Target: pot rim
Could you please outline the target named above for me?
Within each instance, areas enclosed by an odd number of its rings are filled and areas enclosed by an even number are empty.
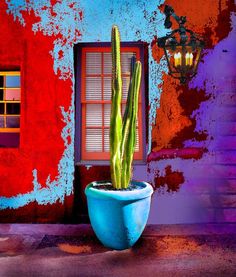
[[[94,188],[94,184],[111,183],[110,181],[95,181],[88,184],[85,189],[85,193],[88,198],[88,196],[90,197],[104,199],[112,199],[116,200],[123,201],[137,200],[149,197],[152,195],[153,191],[153,187],[148,183],[144,181],[136,181],[134,180],[130,182],[135,185],[143,187],[140,189],[135,189],[131,191],[125,190],[105,190],[101,189],[101,190]]]

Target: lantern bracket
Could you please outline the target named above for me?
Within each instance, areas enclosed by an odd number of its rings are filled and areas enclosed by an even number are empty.
[[[172,27],[172,23],[170,19],[171,15],[179,24],[184,24],[186,21],[186,17],[180,16],[182,17],[177,16],[174,11],[172,7],[168,5],[165,5],[164,12],[164,13],[166,17],[164,24],[165,28],[169,29],[170,28]]]

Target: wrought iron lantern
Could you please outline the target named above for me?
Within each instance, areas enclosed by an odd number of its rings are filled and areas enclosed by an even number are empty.
[[[165,57],[166,57],[169,69],[169,74],[173,77],[180,80],[183,85],[186,81],[196,75],[199,62],[204,44],[203,40],[200,39],[197,34],[190,30],[185,27],[186,20],[186,16],[177,16],[174,12],[173,8],[167,5],[166,4],[164,11],[166,18],[164,24],[166,28],[171,28],[172,24],[170,18],[171,16],[176,20],[179,25],[179,28],[172,31],[165,36],[158,39],[158,46],[164,49]]]

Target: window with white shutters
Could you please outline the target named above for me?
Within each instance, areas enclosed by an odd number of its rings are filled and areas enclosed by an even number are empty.
[[[85,161],[109,160],[109,132],[111,105],[111,84],[112,72],[111,47],[83,47],[81,52],[80,61],[81,65],[80,70],[80,103],[81,117],[80,130],[81,134],[80,153],[80,160]],[[131,67],[135,60],[140,60],[140,51],[139,47],[130,47],[121,47],[121,57],[122,79],[123,87],[121,109],[123,114],[124,114],[131,75]],[[139,108],[137,124],[136,143],[134,159],[137,160],[143,160],[143,127],[142,120],[144,120],[145,116],[142,103],[142,91],[139,98]],[[79,139],[77,135],[77,140]]]

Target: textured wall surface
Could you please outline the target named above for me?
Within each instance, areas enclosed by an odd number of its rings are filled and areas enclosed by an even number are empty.
[[[87,1],[83,0],[41,1],[7,0],[0,3],[0,11],[2,22],[0,29],[3,38],[0,42],[0,68],[10,69],[20,65],[22,74],[21,136],[19,149],[0,149],[0,213],[2,221],[71,221],[74,194],[76,206],[83,199],[82,190],[92,176],[106,179],[108,168],[104,175],[100,175],[101,167],[89,167],[81,166],[76,169],[75,192],[73,188],[74,170],[74,93],[73,44],[81,42],[109,41],[111,25],[116,23],[120,28],[122,41],[143,41],[149,43],[149,88],[147,95],[149,103],[148,112],[148,150],[147,165],[134,166],[134,178],[143,179],[152,183],[156,190],[153,200],[149,223],[216,222],[232,222],[236,220],[236,172],[234,166],[236,162],[236,121],[235,78],[236,72],[234,63],[236,54],[234,49],[236,28],[235,5],[234,0],[162,1],[127,1]],[[188,27],[204,37],[206,45],[197,76],[184,87],[167,75],[167,65],[162,53],[156,46],[157,38],[166,34],[163,13],[164,4],[170,4],[178,15],[187,15]]]

